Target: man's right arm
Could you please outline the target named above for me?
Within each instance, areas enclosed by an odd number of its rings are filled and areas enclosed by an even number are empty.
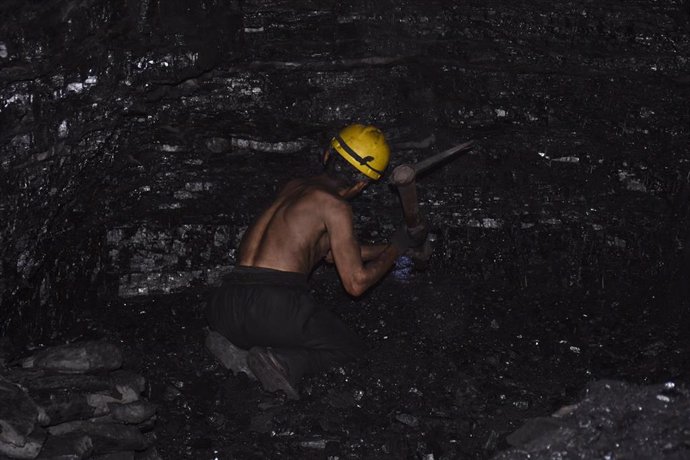
[[[324,207],[325,211],[324,220],[329,237],[332,256],[345,290],[354,297],[362,294],[370,287],[381,279],[393,265],[396,259],[402,253],[401,248],[394,245],[389,245],[382,249],[375,258],[365,263],[362,257],[362,250],[354,235],[352,212],[351,207],[345,202],[337,201],[331,206]]]
[[[386,244],[378,244],[374,245],[361,245],[361,256],[364,262],[367,262],[375,259],[390,245]]]
[[[379,256],[385,249],[388,245],[387,244],[365,245],[360,244],[360,254],[363,262],[367,262],[372,260]],[[324,259],[327,263],[332,264],[334,263],[333,255],[330,249],[324,257]]]

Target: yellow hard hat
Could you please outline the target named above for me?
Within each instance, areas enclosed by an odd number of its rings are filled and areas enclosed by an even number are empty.
[[[389,162],[390,156],[390,149],[381,130],[373,126],[367,126],[360,124],[351,124],[340,131],[340,133],[331,140],[331,147],[342,157],[359,171],[371,179],[377,180],[381,177]]]

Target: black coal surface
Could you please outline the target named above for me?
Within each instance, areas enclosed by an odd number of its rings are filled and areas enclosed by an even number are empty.
[[[523,458],[526,444],[511,449],[506,438],[525,423],[581,401],[605,380],[620,389],[607,400],[611,405],[645,391],[667,397],[668,412],[651,406],[637,418],[650,426],[685,426],[648,458],[685,458],[688,420],[672,417],[687,384],[690,293],[689,184],[690,12],[686,1],[395,1],[367,2],[168,0],[33,2],[11,0],[0,3],[0,361],[9,363],[38,347],[88,339],[108,339],[126,349],[126,365],[149,378],[148,400],[158,403],[157,448],[163,458]],[[222,369],[203,348],[203,307],[213,286],[234,263],[238,241],[252,218],[286,179],[316,171],[316,155],[336,129],[354,120],[381,125],[394,148],[394,165],[419,159],[471,138],[478,142],[474,150],[419,180],[420,205],[437,238],[428,269],[418,272],[404,259],[386,279],[359,300],[346,296],[332,267],[319,267],[311,278],[315,297],[341,315],[367,342],[371,351],[357,362],[305,380],[302,401],[292,403],[264,393],[255,383]],[[401,219],[395,192],[382,182],[355,201],[356,227],[362,241],[384,241]],[[636,424],[612,423],[603,431],[552,430],[558,422],[541,424],[532,441],[557,431],[567,451],[613,457],[631,452],[624,441]],[[678,396],[657,392],[667,382],[677,386]]]

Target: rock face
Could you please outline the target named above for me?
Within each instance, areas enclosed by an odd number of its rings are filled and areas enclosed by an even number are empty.
[[[142,127],[150,121],[146,99],[161,101],[168,91],[193,94],[196,79],[226,60],[236,59],[240,54],[241,17],[235,2],[199,1],[193,4],[177,0],[161,5],[144,0],[131,2],[92,0],[80,3],[46,2],[39,5],[11,0],[0,5],[0,119],[0,239],[3,243],[0,255],[0,333],[21,334],[20,329],[36,334],[56,327],[99,294],[107,283],[109,259],[105,239],[111,225],[105,222],[121,212],[130,192],[143,193],[149,183],[141,175],[132,189],[117,177],[144,167],[140,157],[128,144],[145,146],[127,134],[131,127]],[[153,132],[146,150],[161,166],[167,161],[159,157],[174,154],[176,139],[186,135],[164,121],[170,140],[162,140]]]
[[[500,2],[313,2],[127,1],[88,0],[80,3],[10,1],[0,6],[5,27],[0,36],[0,144],[1,330],[9,335],[26,328],[35,334],[70,321],[79,309],[104,299],[142,297],[206,289],[232,265],[239,235],[282,180],[307,171],[330,134],[352,119],[380,124],[396,148],[394,163],[408,161],[473,137],[481,148],[422,181],[424,212],[442,234],[438,262],[481,279],[501,278],[507,289],[525,289],[537,283],[559,290],[618,289],[642,280],[659,280],[657,299],[668,300],[670,313],[685,311],[686,228],[689,191],[685,155],[689,127],[684,123],[689,47],[686,12],[678,2],[648,5],[616,1],[605,4],[537,1],[511,5]],[[394,195],[372,191],[370,196],[381,208],[378,219],[394,225],[399,215]],[[366,224],[371,202],[364,202],[365,220],[357,223],[365,237],[375,237]],[[468,247],[487,247],[470,253],[457,245]]]

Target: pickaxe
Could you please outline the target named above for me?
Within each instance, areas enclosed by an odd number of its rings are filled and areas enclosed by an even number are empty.
[[[471,148],[474,144],[473,140],[458,145],[413,164],[403,164],[396,167],[392,172],[390,181],[398,190],[401,202],[405,222],[411,235],[418,235],[428,229],[420,216],[416,185],[416,177],[444,161]],[[416,261],[418,266],[427,261],[431,254],[431,247],[428,237],[424,244],[418,248],[413,249],[412,258]]]

